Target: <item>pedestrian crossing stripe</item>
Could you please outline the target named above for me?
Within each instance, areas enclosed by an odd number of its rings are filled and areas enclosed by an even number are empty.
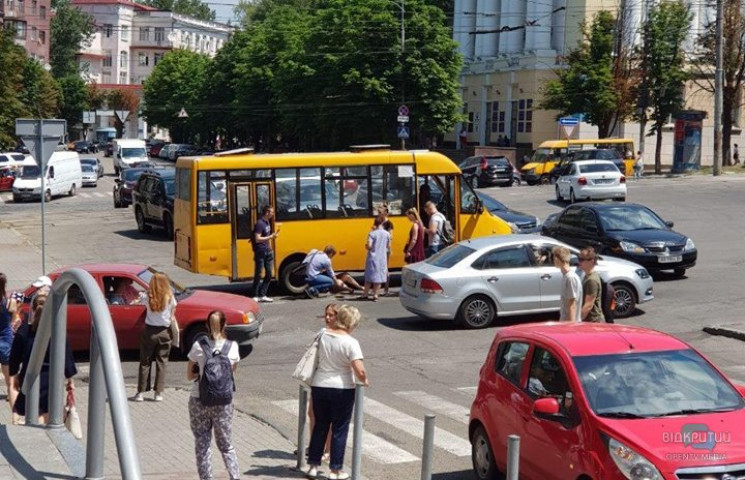
[[[468,424],[469,422],[470,409],[448,401],[422,391],[404,391],[393,393],[397,396],[413,403],[425,406],[433,412],[441,414],[451,418],[461,423]]]
[[[103,194],[98,192],[94,192],[93,195],[95,195],[95,196],[100,198],[104,198],[107,196]]]
[[[475,395],[476,392],[478,387],[476,386],[471,386],[469,387],[463,387],[457,388],[458,391],[466,393]]]

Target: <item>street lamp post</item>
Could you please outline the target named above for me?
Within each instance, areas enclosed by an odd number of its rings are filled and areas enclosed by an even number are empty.
[[[405,0],[398,1],[390,0],[392,4],[400,9],[401,17],[401,27],[400,31],[401,39],[400,61],[401,65],[401,105],[405,105],[405,84],[404,71],[405,37]],[[401,149],[406,150],[406,139],[401,137]]]

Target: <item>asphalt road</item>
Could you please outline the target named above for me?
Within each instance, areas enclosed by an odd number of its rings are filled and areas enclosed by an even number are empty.
[[[263,334],[251,354],[241,362],[237,375],[238,407],[275,426],[291,439],[296,435],[297,418],[290,412],[297,401],[298,385],[289,377],[298,359],[322,323],[323,306],[330,301],[357,305],[365,317],[355,336],[361,341],[372,385],[366,393],[364,430],[368,433],[362,471],[367,479],[419,478],[422,439],[422,418],[427,412],[438,415],[433,478],[446,480],[472,479],[467,434],[467,414],[478,380],[479,371],[496,329],[470,331],[455,329],[449,322],[425,321],[406,312],[395,298],[383,298],[377,303],[331,298],[309,300],[275,296],[276,302],[263,306],[267,318]],[[649,206],[665,219],[675,221],[675,229],[692,237],[699,250],[698,265],[689,271],[686,278],[658,277],[655,282],[655,300],[643,305],[641,313],[626,322],[664,330],[692,343],[737,381],[745,382],[745,343],[702,333],[703,326],[719,323],[734,323],[742,320],[743,262],[742,244],[745,237],[745,222],[741,220],[740,206],[745,204],[745,175],[719,177],[649,178],[629,183],[628,200]],[[157,232],[146,235],[138,233],[131,208],[114,210],[112,197],[113,171],[110,159],[104,159],[107,174],[97,188],[85,188],[75,197],[54,199],[47,207],[48,263],[59,266],[96,261],[145,263],[161,269],[183,284],[246,293],[246,284],[226,285],[224,279],[191,274],[172,265],[172,244]],[[563,207],[555,202],[552,186],[521,187],[493,188],[484,191],[512,207],[544,218]],[[0,194],[3,223],[10,223],[32,243],[40,244],[39,204],[2,203],[6,194]],[[172,359],[167,385],[186,386],[183,359]],[[125,355],[123,365],[126,381],[131,384],[136,380],[136,353]],[[501,325],[533,321],[547,318],[523,317],[501,321]]]

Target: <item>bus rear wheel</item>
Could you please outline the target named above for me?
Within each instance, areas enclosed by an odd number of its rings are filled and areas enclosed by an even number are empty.
[[[305,269],[302,265],[302,258],[298,258],[287,262],[280,271],[280,282],[284,289],[291,294],[298,295],[302,294],[307,286],[307,283],[305,279]]]

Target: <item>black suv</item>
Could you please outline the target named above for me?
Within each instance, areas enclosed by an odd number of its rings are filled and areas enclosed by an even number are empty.
[[[463,176],[470,184],[474,188],[493,185],[510,186],[513,184],[513,166],[505,156],[474,156],[464,159],[459,166],[462,172]]]
[[[145,233],[149,232],[153,226],[162,227],[167,238],[173,239],[173,216],[175,189],[175,169],[170,167],[149,169],[140,175],[132,192],[132,202],[134,206],[135,217],[139,231]]]

